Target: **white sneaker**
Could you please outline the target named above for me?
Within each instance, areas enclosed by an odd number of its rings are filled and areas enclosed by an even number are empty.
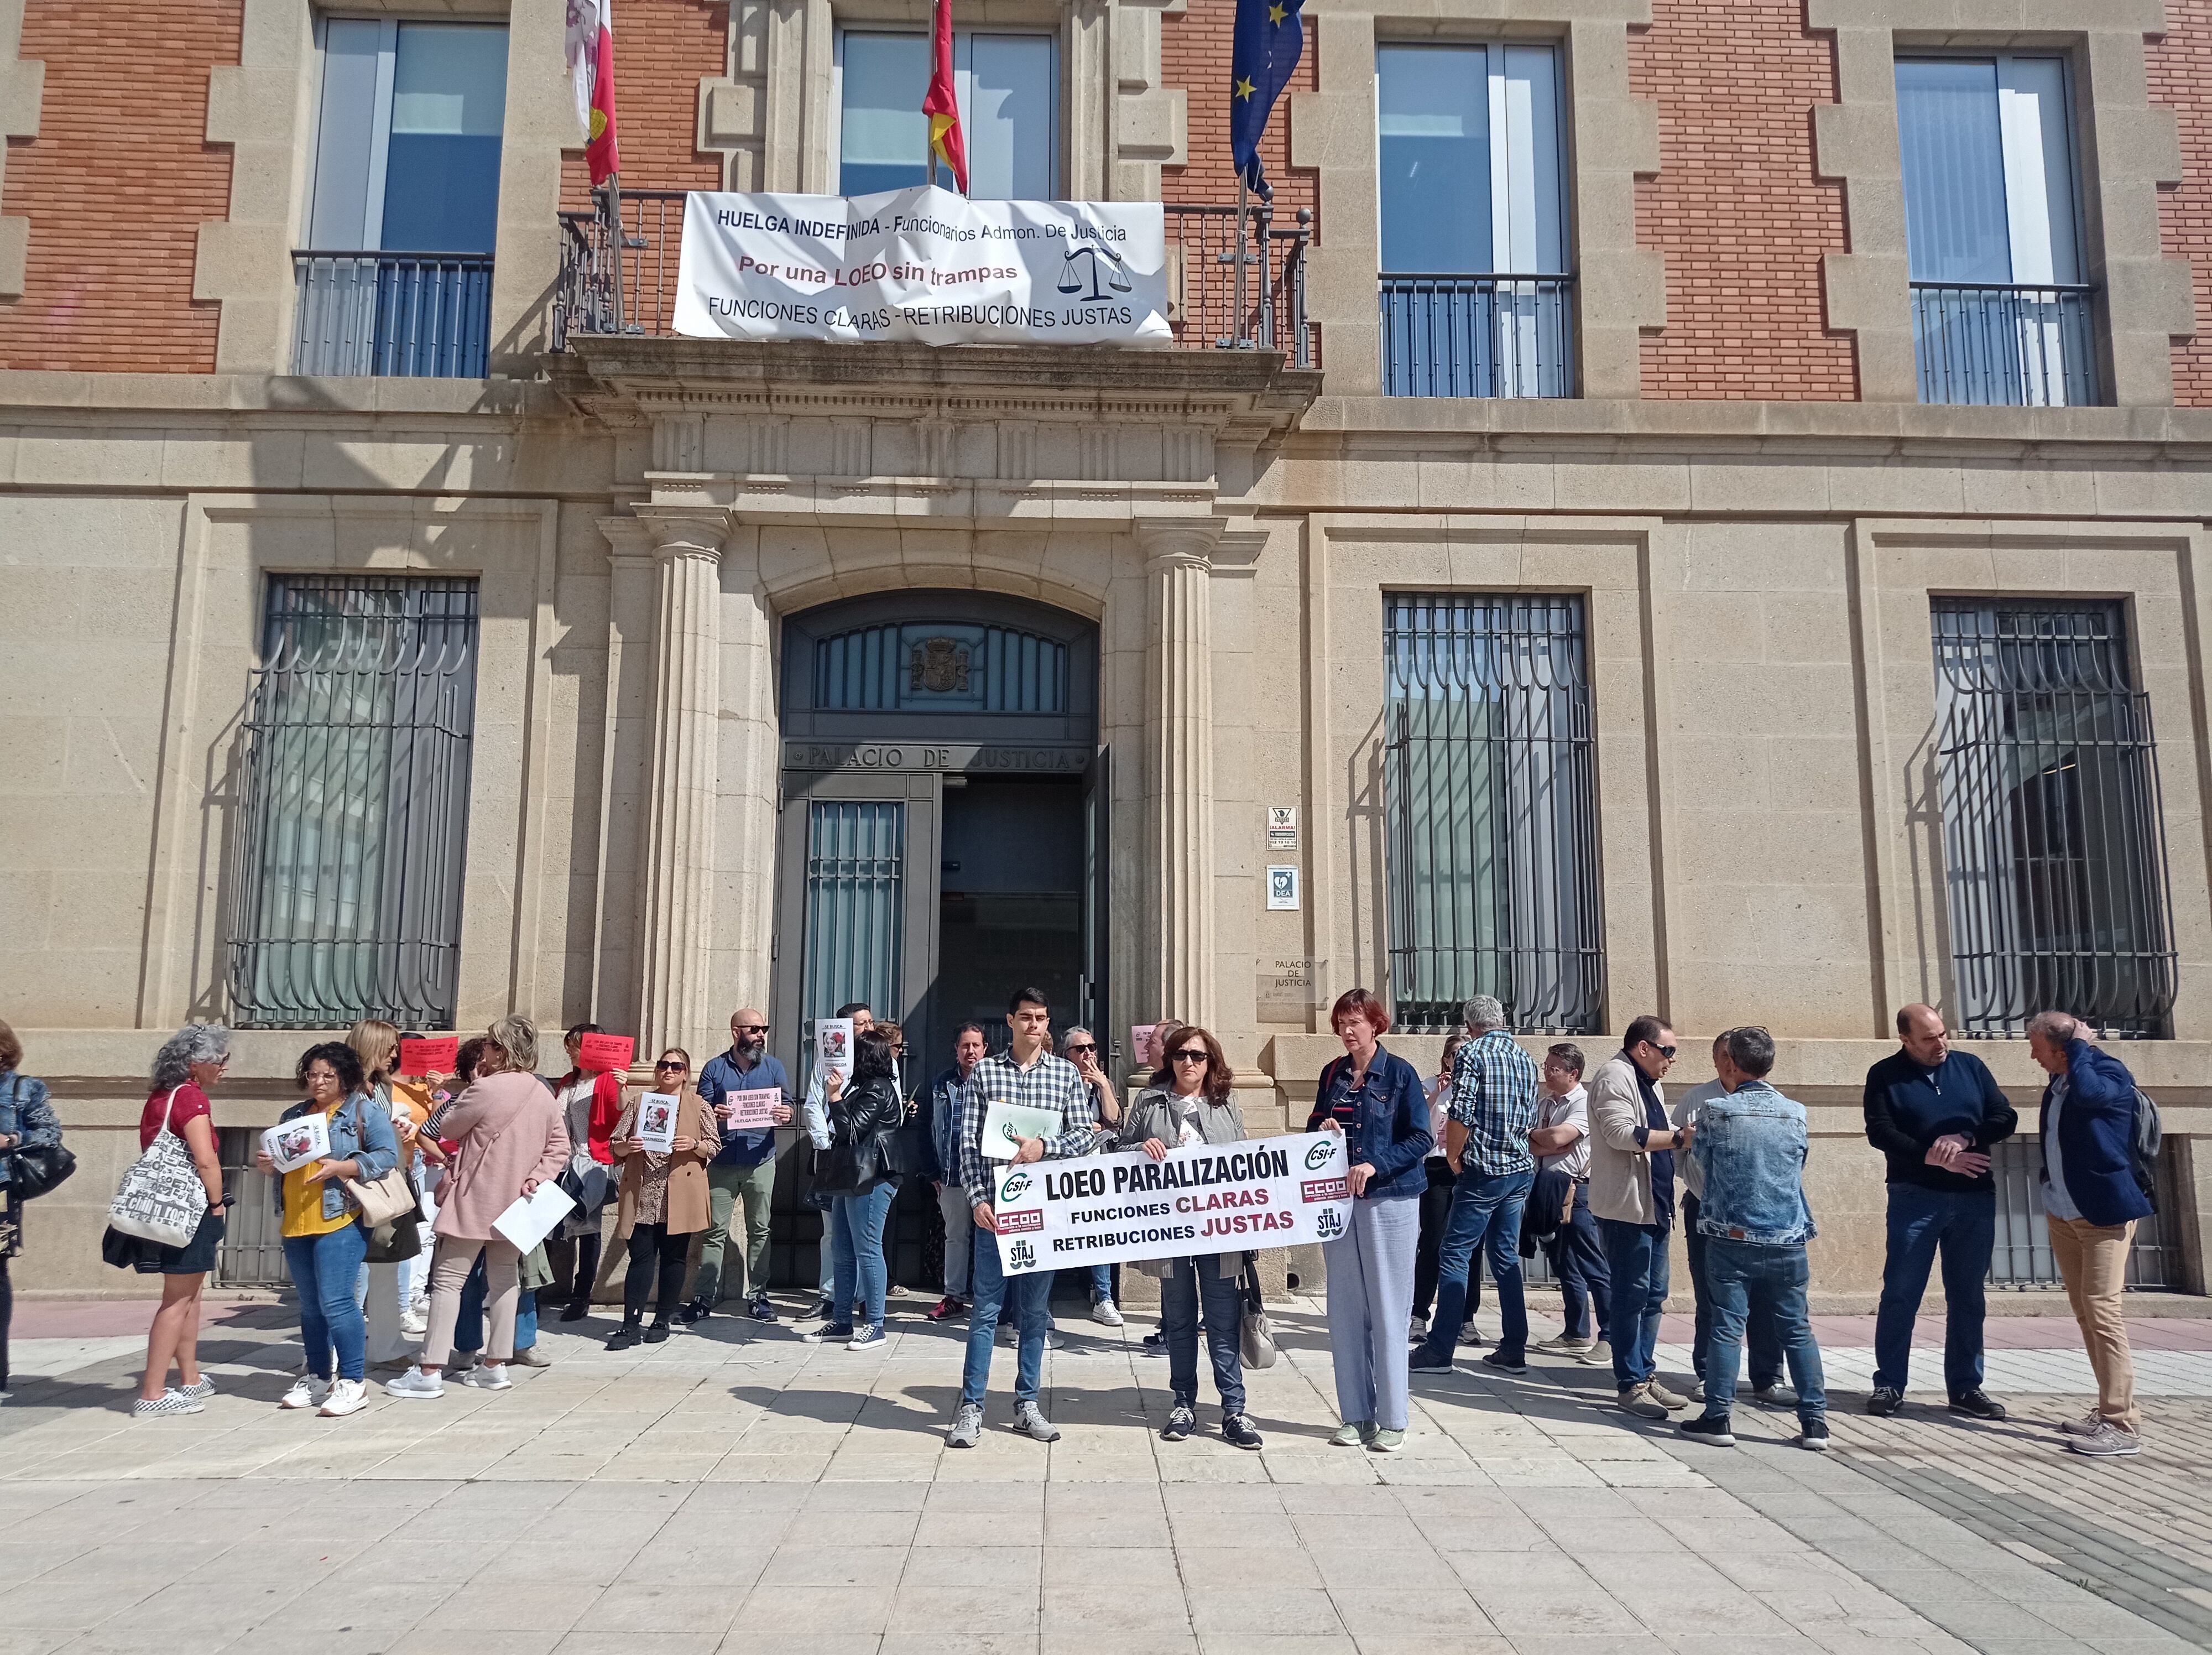
[[[411,1307],[402,1315],[401,1328],[403,1334],[418,1338],[427,1333],[428,1319],[427,1311],[418,1315]]]
[[[1116,1328],[1124,1325],[1124,1317],[1110,1297],[1095,1301],[1090,1309],[1091,1318],[1096,1323],[1104,1326]]]
[[[487,1361],[481,1361],[458,1376],[458,1383],[474,1388],[495,1391],[512,1388],[512,1381],[508,1375],[507,1364]]]
[[[331,1385],[328,1396],[319,1410],[322,1417],[341,1417],[359,1411],[367,1406],[366,1386],[364,1381],[339,1378]]]
[[[1425,1341],[1429,1329],[1428,1318],[1415,1314],[1410,1320],[1408,1337],[1410,1342],[1418,1343]]]
[[[303,1374],[295,1378],[291,1386],[280,1400],[279,1408],[293,1410],[312,1409],[321,1404],[330,1390],[330,1382]]]
[[[399,1376],[386,1383],[385,1389],[388,1395],[406,1399],[433,1399],[443,1396],[443,1381],[439,1374],[427,1372],[419,1367],[411,1366]]]
[[[216,1394],[216,1386],[211,1378],[204,1374],[192,1384],[178,1387],[183,1394],[198,1398],[204,1401]]]
[[[134,1399],[132,1412],[134,1419],[140,1419],[193,1414],[204,1411],[204,1404],[202,1399],[172,1388],[166,1390],[162,1397],[156,1399]]]

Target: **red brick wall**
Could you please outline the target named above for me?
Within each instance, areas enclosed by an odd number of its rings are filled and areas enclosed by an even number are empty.
[[[2183,184],[2160,193],[2162,241],[2166,253],[2191,259],[2197,334],[2194,340],[2172,345],[2175,403],[2180,405],[2212,405],[2212,0],[2166,0],[2167,34],[2146,47],[2150,101],[2177,111],[2184,166]]]
[[[1230,145],[1230,75],[1236,0],[1189,0],[1185,12],[1162,19],[1162,84],[1187,90],[1188,164],[1163,171],[1163,199],[1181,204],[1234,204],[1238,188]],[[1276,105],[1261,143],[1261,159],[1274,192],[1275,227],[1289,228],[1299,207],[1317,210],[1317,174],[1311,169],[1293,173],[1289,166],[1289,105],[1292,92],[1318,88],[1316,32],[1309,25],[1300,64]]]
[[[1643,340],[1643,395],[1652,399],[1853,400],[1857,394],[1852,339],[1825,332],[1820,257],[1846,250],[1842,186],[1814,179],[1810,106],[1835,100],[1832,38],[1807,33],[1801,0],[1654,0],[1652,26],[1630,33],[1631,94],[1659,102],[1662,173],[1638,184],[1638,240],[1668,255],[1668,322],[1663,333]]]
[[[20,55],[46,64],[39,135],[9,143],[0,211],[30,219],[25,294],[0,301],[0,368],[91,371],[212,372],[219,310],[191,299],[198,223],[228,217],[232,149],[204,141],[209,69],[240,62],[242,0],[155,9],[71,0],[27,0]]]
[[[718,189],[721,186],[720,156],[695,150],[699,80],[725,73],[729,6],[725,0],[626,0],[617,10],[615,39],[618,130],[623,183],[626,188]],[[589,174],[580,150],[563,156],[563,207],[588,207]]]

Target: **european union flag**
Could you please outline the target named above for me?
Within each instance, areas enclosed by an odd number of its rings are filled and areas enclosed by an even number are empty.
[[[1300,0],[1237,0],[1232,51],[1231,125],[1232,154],[1239,178],[1263,200],[1272,200],[1272,188],[1266,179],[1258,149],[1274,103],[1301,59],[1304,39]]]

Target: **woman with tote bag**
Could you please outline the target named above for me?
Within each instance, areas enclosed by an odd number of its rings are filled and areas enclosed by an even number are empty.
[[[145,1418],[198,1413],[215,1386],[198,1372],[196,1352],[202,1290],[225,1231],[225,1196],[207,1089],[221,1082],[229,1059],[230,1031],[221,1025],[191,1024],[165,1042],[153,1062],[150,1092],[140,1123],[142,1159],[126,1174],[101,1245],[104,1260],[116,1268],[164,1276],[162,1299],[149,1329],[146,1366],[133,1417]],[[161,1232],[184,1215],[174,1197],[182,1183],[185,1208],[204,1203],[189,1231],[174,1241],[161,1238]],[[167,1387],[167,1371],[173,1361],[178,1368],[179,1386]],[[186,1171],[199,1182],[191,1190]]]

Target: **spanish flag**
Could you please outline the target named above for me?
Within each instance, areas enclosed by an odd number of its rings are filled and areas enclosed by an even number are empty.
[[[950,0],[934,0],[933,70],[929,87],[921,108],[929,119],[931,152],[949,167],[960,192],[964,195],[969,185],[952,67],[952,27]]]

